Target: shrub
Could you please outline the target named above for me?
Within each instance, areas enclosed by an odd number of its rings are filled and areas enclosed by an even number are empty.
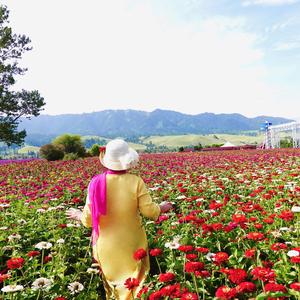
[[[99,156],[99,149],[100,145],[96,144],[95,144],[90,148],[89,152],[90,152],[92,156]]]
[[[84,157],[85,155],[85,148],[81,140],[81,139],[80,135],[76,135],[64,134],[65,135],[58,136],[58,137],[54,139],[52,143],[55,145],[60,145],[64,148],[64,152],[67,153],[75,153],[80,157]]]
[[[64,151],[63,147],[59,145],[47,144],[41,147],[39,151],[41,157],[46,159],[49,161],[53,161],[62,159],[64,156]]]
[[[74,153],[66,153],[63,158],[63,160],[77,160],[79,158],[78,154]]]

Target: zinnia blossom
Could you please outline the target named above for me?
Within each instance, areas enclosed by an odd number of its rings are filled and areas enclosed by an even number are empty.
[[[162,254],[162,250],[158,248],[155,248],[150,250],[150,255],[153,256],[153,257],[158,256]]]
[[[32,289],[35,290],[44,290],[49,289],[53,282],[52,281],[52,280],[45,278],[42,277],[37,279],[33,282],[32,287]]]
[[[198,298],[197,294],[189,292],[182,294],[180,300],[198,300]]]
[[[274,270],[273,270],[269,268],[259,267],[255,267],[251,272],[252,276],[253,274],[254,279],[258,279],[263,281],[264,282],[265,282],[276,279],[275,278],[275,274]]]
[[[241,269],[230,269],[229,272],[229,277],[228,277],[230,281],[236,284],[238,284],[244,281],[247,277],[247,272],[245,270]]]
[[[300,291],[300,282],[295,282],[291,284],[290,283],[290,288],[296,290],[296,291]]]
[[[12,258],[7,261],[7,267],[12,270],[13,269],[18,269],[22,268],[25,262],[26,261],[22,258]]]
[[[229,257],[227,253],[223,252],[218,252],[218,254],[217,252],[213,258],[213,260],[216,264],[220,264],[223,263],[227,261]]]
[[[127,278],[124,284],[127,289],[131,291],[137,287],[139,286],[139,280],[135,278]]]
[[[167,282],[171,281],[175,279],[175,274],[170,272],[166,272],[168,273],[161,273],[159,276],[159,281],[162,282]]]
[[[145,249],[141,248],[137,250],[136,250],[133,255],[134,259],[136,260],[140,260],[147,256],[147,251],[146,253]]]
[[[231,299],[235,298],[237,294],[237,292],[235,288],[231,288],[226,286],[222,286],[218,288],[215,295],[218,299],[224,300]]]
[[[250,293],[256,291],[256,285],[254,283],[250,282],[241,282],[236,288],[237,292],[240,293]]]
[[[196,273],[194,272],[199,271],[203,270],[204,266],[204,263],[200,262],[186,262],[185,267],[185,271],[188,273]]]
[[[267,292],[283,292],[283,293],[287,292],[287,290],[284,285],[280,284],[272,283],[268,283],[264,286],[264,290]]]
[[[21,291],[25,288],[21,285],[7,285],[0,290],[5,293],[8,292],[14,292]]]

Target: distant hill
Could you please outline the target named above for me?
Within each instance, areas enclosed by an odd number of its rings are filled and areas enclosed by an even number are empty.
[[[38,139],[43,144],[58,135],[65,133],[70,133],[83,135],[100,136],[108,138],[121,137],[132,137],[158,135],[206,134],[216,133],[231,134],[237,134],[243,131],[259,130],[263,122],[267,120],[275,124],[280,124],[293,121],[288,119],[278,117],[262,116],[252,118],[248,118],[240,114],[225,114],[203,113],[195,115],[190,115],[168,110],[157,109],[151,112],[147,112],[134,110],[107,110],[96,112],[79,114],[45,115],[41,115],[30,120],[24,119],[18,128],[27,130],[27,139]]]

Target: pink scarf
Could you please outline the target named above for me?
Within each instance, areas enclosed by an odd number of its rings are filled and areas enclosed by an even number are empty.
[[[90,206],[92,218],[92,245],[95,245],[99,235],[99,219],[101,215],[106,215],[107,206],[106,199],[106,174],[122,174],[126,173],[126,170],[122,171],[107,170],[104,173],[94,176],[90,182],[88,192],[91,205]]]

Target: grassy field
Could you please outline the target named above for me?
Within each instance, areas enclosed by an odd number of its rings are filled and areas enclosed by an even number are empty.
[[[160,136],[152,136],[145,138],[141,138],[141,142],[145,144],[152,142],[155,146],[162,146],[164,145],[171,148],[174,147],[197,145],[201,143],[202,146],[216,144],[223,144],[227,142],[230,142],[235,145],[256,144],[254,143],[260,144],[263,140],[263,135],[255,136],[239,135],[221,134],[199,135],[190,134],[188,135]]]

